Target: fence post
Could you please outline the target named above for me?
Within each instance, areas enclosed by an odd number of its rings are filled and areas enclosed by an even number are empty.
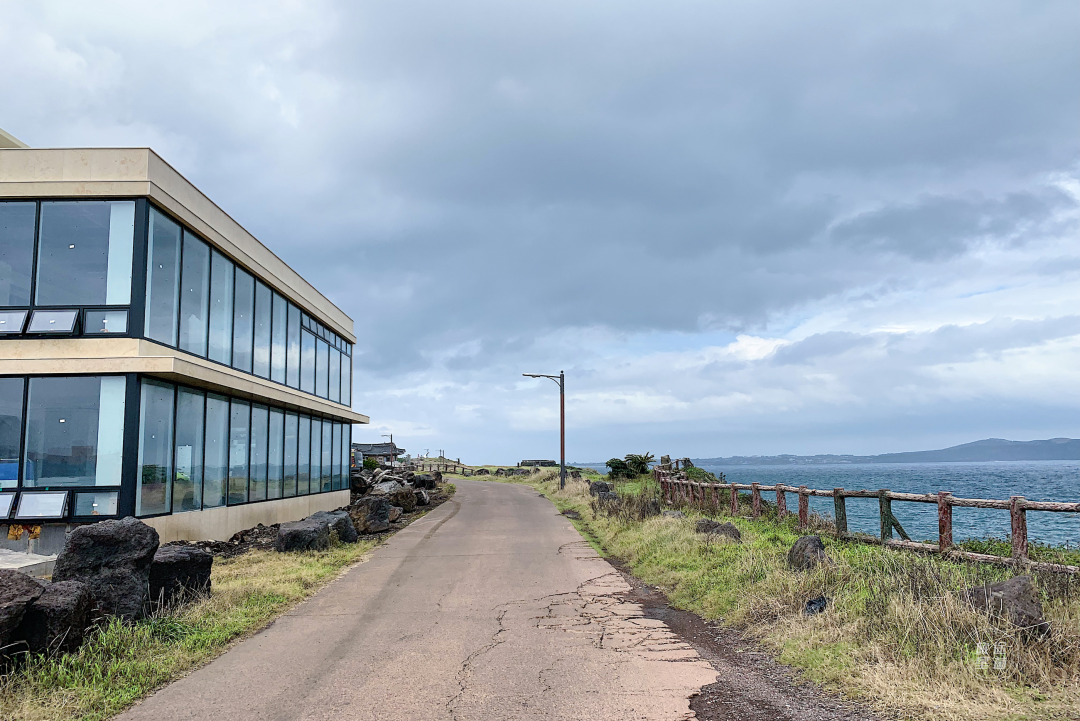
[[[787,512],[785,493],[780,484],[776,484],[776,502],[778,514],[778,519],[783,520],[788,514],[788,510]]]
[[[809,513],[808,506],[809,497],[806,486],[799,486],[799,526],[801,530],[807,527],[809,521],[808,517]]]
[[[752,504],[753,510],[752,514],[754,518],[758,518],[761,514],[761,501],[759,485],[756,481],[751,484],[752,488]]]
[[[945,553],[953,544],[952,531],[952,507],[949,502],[950,492],[940,491],[937,493],[938,499],[939,552]]]
[[[729,509],[731,516],[737,516],[739,511],[738,497],[738,493],[733,483],[730,489]]]
[[[891,499],[887,498],[888,489],[879,489],[878,495],[879,499],[880,529],[880,539],[884,541],[892,538],[892,533],[893,527],[891,509]]]
[[[848,532],[848,528],[846,512],[846,499],[842,494],[844,488],[834,488],[834,503],[835,527],[837,536],[841,537]]]
[[[1023,506],[1025,500],[1023,496],[1010,496],[1011,531],[1012,537],[1012,558],[1019,560],[1027,560],[1028,546],[1026,516],[1026,512]]]
[[[717,488],[717,484],[710,484],[711,498],[712,503],[711,504],[714,510],[718,510],[719,506]]]

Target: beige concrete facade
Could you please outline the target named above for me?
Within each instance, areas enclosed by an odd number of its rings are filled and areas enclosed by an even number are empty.
[[[183,540],[227,540],[236,532],[254,527],[258,524],[271,525],[299,520],[319,511],[333,510],[350,504],[350,490],[332,492],[233,506],[222,507],[142,519],[146,523],[158,531],[161,543]]]
[[[217,248],[348,341],[355,342],[352,320],[153,151],[147,148],[55,149],[0,148],[0,197],[26,199],[60,197],[85,199],[127,197],[147,197],[203,236]]]
[[[263,400],[281,405],[289,409],[317,413],[344,422],[366,424],[370,418],[353,411],[347,406],[329,401],[187,353],[143,339],[125,338],[58,338],[54,339],[3,339],[4,354],[0,359],[0,375],[57,375],[142,373],[173,382],[184,383],[243,398]]]

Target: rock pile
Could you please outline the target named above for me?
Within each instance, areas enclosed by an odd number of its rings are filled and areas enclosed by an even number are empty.
[[[710,519],[701,519],[696,522],[695,532],[710,535],[718,535],[727,537],[736,542],[741,543],[741,533],[738,528],[729,522],[723,523]]]
[[[601,493],[611,492],[614,490],[612,484],[601,481],[594,481],[589,484],[589,491],[591,496],[597,496]]]

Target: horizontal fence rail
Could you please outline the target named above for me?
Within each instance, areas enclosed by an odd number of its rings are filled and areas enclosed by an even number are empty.
[[[438,471],[448,473],[463,474],[466,466],[458,464],[446,463],[412,463],[420,472],[433,471]]]
[[[1034,562],[1028,560],[1027,511],[1080,513],[1080,503],[1030,501],[1021,496],[1013,496],[1006,500],[959,498],[946,491],[924,494],[901,493],[888,490],[813,489],[803,486],[724,483],[708,483],[689,480],[685,473],[657,468],[653,473],[661,488],[664,502],[672,504],[681,503],[720,508],[722,495],[727,494],[730,514],[739,515],[739,491],[751,491],[752,518],[761,516],[761,492],[775,493],[778,518],[783,519],[789,515],[786,502],[787,493],[798,494],[798,525],[801,530],[809,525],[809,497],[829,497],[834,499],[834,519],[835,533],[839,538],[990,563],[1023,565],[1032,569],[1076,574],[1080,572],[1080,567],[1061,564]],[[1009,510],[1011,520],[1011,557],[1006,557],[964,551],[953,546],[952,511],[954,507]],[[938,544],[931,544],[912,541],[892,512],[892,501],[936,504],[938,512]],[[878,538],[865,534],[855,534],[848,531],[846,503],[847,498],[878,498],[879,504],[880,531]],[[901,540],[893,539],[894,529]]]

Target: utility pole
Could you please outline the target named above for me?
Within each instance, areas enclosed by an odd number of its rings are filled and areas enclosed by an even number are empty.
[[[390,453],[390,463],[391,469],[393,469],[396,456],[395,456],[394,452],[395,448],[393,444],[393,437],[392,433],[390,434],[382,434],[381,437],[389,437],[391,446]]]
[[[558,376],[553,375],[524,373],[522,375],[526,377],[547,378],[558,384],[560,393],[560,489],[565,488],[566,477],[565,458],[565,375],[562,370]]]

